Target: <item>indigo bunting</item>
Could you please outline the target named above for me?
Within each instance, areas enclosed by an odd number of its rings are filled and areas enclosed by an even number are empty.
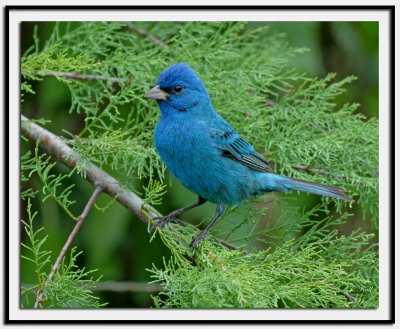
[[[156,226],[163,226],[184,212],[209,201],[217,204],[216,211],[212,219],[205,229],[192,241],[191,247],[195,248],[206,235],[212,226],[223,213],[227,205],[237,204],[256,195],[274,191],[284,192],[291,190],[296,190],[341,199],[347,201],[352,201],[342,188],[315,183],[288,177],[273,172],[267,160],[255,150],[253,146],[239,135],[224,118],[217,113],[213,107],[209,94],[203,82],[189,65],[185,63],[177,63],[170,66],[160,73],[155,86],[145,94],[145,98],[156,99],[161,112],[161,118],[157,124],[154,133],[155,146],[159,154],[169,169],[184,186],[198,195],[198,200],[192,204],[174,211],[158,220]]]

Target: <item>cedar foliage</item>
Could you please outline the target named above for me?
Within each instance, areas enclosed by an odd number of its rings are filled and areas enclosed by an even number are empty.
[[[59,175],[51,174],[54,165],[47,156],[27,151],[21,158],[22,183],[37,175],[41,183],[23,190],[21,198],[54,198],[61,208],[74,218],[69,208],[77,196],[74,185],[63,184],[73,175],[85,176],[85,161],[90,161],[109,172],[128,188],[137,191],[141,181],[142,197],[150,204],[160,204],[168,183],[165,167],[154,149],[151,134],[160,115],[156,104],[142,97],[159,73],[171,63],[186,61],[198,72],[208,88],[215,107],[239,132],[273,163],[276,171],[290,176],[343,187],[348,190],[374,229],[378,228],[378,121],[356,113],[359,104],[350,103],[337,105],[334,99],[346,91],[346,86],[355,80],[353,76],[337,81],[333,72],[322,78],[312,78],[293,69],[288,64],[291,57],[303,53],[306,49],[289,47],[282,35],[270,33],[267,27],[249,29],[246,23],[196,22],[179,23],[163,22],[87,22],[78,24],[56,23],[48,40],[39,40],[36,29],[33,38],[34,44],[21,58],[21,94],[35,93],[33,82],[54,76],[70,90],[71,102],[69,116],[81,116],[83,127],[78,131],[55,131],[83,157],[75,171]],[[296,192],[285,195],[274,195],[272,204],[254,200],[241,207],[231,207],[211,234],[247,249],[228,250],[211,237],[202,243],[193,255],[188,245],[198,229],[191,225],[182,226],[173,224],[156,232],[171,252],[161,269],[155,266],[149,270],[156,281],[161,283],[165,290],[153,296],[155,307],[211,308],[216,307],[301,307],[366,308],[378,306],[378,247],[370,241],[374,234],[356,230],[347,235],[339,233],[340,226],[353,219],[352,209],[341,201],[322,197],[312,210],[292,205]],[[48,295],[59,301],[57,305],[69,306],[70,301],[60,302],[65,294],[58,293],[49,285]],[[96,76],[102,78],[69,78],[59,72]],[[265,224],[265,209],[275,209],[275,217]],[[85,303],[86,307],[102,306],[95,300]],[[136,32],[143,28],[149,33],[148,38]],[[83,285],[78,280],[75,284],[76,290]],[[300,164],[305,170],[296,169]]]

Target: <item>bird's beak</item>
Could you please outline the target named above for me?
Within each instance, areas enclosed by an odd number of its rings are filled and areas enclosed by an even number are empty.
[[[165,100],[168,96],[169,94],[166,92],[160,89],[159,85],[156,85],[156,86],[149,90],[144,96],[144,97],[157,100]]]

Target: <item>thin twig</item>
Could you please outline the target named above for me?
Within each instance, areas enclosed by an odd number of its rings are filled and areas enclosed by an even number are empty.
[[[236,246],[224,240],[218,239],[220,238],[215,238],[220,244],[228,248],[228,249],[235,250],[239,250],[247,254],[249,253],[248,251],[242,248]]]
[[[345,291],[340,291],[340,295],[341,294],[346,297],[346,299],[350,302],[356,302],[357,298],[352,295],[348,293]]]
[[[98,195],[102,192],[103,188],[96,186],[95,190],[87,203],[81,215],[77,216],[77,221],[68,238],[60,252],[57,258],[47,279],[44,284],[44,286],[50,282],[53,278],[58,269],[59,268],[66,253],[69,248],[88,214],[90,210],[93,206]],[[40,289],[37,293],[37,297],[35,303],[34,308],[38,308],[41,303],[43,296],[43,289]]]
[[[101,281],[96,283],[96,285],[90,290],[97,291],[101,291],[124,292],[140,292],[151,293],[158,292],[163,290],[163,288],[160,284],[156,283],[139,282],[127,281]],[[26,292],[37,288],[37,284],[22,284],[21,289]],[[84,283],[81,284],[84,285]]]
[[[331,175],[339,178],[343,178],[347,177],[343,174],[337,173],[333,173],[325,169],[313,168],[309,166],[304,165],[300,165],[294,164],[296,165],[291,165],[292,168],[296,170],[300,170],[314,173],[319,174],[327,175]]]
[[[134,26],[131,22],[126,22],[127,27],[131,30],[138,34],[143,36],[147,38],[154,43],[162,47],[163,48],[168,48],[168,45],[165,43],[159,38],[158,37],[151,34],[146,30],[142,28],[138,28]]]
[[[129,281],[125,282],[104,281],[102,282],[98,282],[93,289],[95,291],[102,291],[125,292],[144,292],[151,293],[158,292],[162,290],[161,284],[153,283],[133,282]]]
[[[330,172],[324,169],[313,168],[305,165],[291,165],[292,168],[298,170],[306,171],[314,173],[321,174],[329,175],[330,173]]]
[[[118,83],[127,81],[127,79],[115,77],[111,77],[98,75],[90,74],[83,74],[75,72],[52,71],[41,71],[37,74],[44,76],[58,76],[71,79],[92,80],[105,81],[109,81]]]

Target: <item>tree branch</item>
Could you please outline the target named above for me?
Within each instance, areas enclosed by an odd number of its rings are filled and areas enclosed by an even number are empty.
[[[58,76],[66,78],[74,79],[89,80],[108,81],[120,83],[126,81],[126,79],[115,77],[110,77],[98,75],[88,74],[82,74],[75,72],[52,71],[40,71],[38,74],[42,76]]]
[[[354,296],[350,294],[345,291],[340,291],[340,295],[341,294],[346,297],[346,299],[350,302],[356,302],[357,300],[355,296],[354,298]]]
[[[158,283],[137,282],[131,281],[100,281],[90,290],[95,291],[101,291],[124,292],[138,292],[153,293],[162,291],[163,287]],[[36,288],[38,284],[24,284],[20,287],[25,291],[32,290]]]
[[[98,282],[93,290],[96,291],[102,291],[125,292],[143,292],[152,293],[161,291],[162,289],[161,285],[156,283],[151,283],[133,282],[129,281],[125,282],[107,281]]]
[[[248,251],[242,248],[240,248],[224,240],[218,239],[220,238],[215,238],[219,243],[227,248],[232,250],[236,250],[238,249],[247,254],[248,253],[249,253]]]
[[[144,29],[135,27],[131,22],[126,22],[127,27],[131,30],[138,34],[143,36],[147,38],[154,43],[162,47],[163,48],[168,48],[168,45],[161,40],[161,39],[156,36],[152,35],[147,31]]]
[[[320,174],[329,175],[332,174],[328,171],[324,169],[314,168],[304,165],[291,165],[292,168],[296,170],[300,170],[310,172]]]
[[[44,286],[50,282],[53,278],[55,274],[60,266],[65,255],[70,246],[88,214],[90,210],[93,206],[97,197],[102,191],[101,187],[96,186],[96,187],[91,197],[87,203],[81,215],[77,216],[77,221],[68,238],[66,242],[60,252],[57,258],[47,279],[44,283]],[[38,308],[42,301],[43,297],[43,288],[38,290],[34,308]]]
[[[334,176],[341,179],[345,179],[346,177],[346,175],[338,173],[333,173],[325,169],[315,168],[309,167],[311,166],[302,165],[294,164],[296,165],[291,165],[292,168],[296,170],[299,170],[314,173],[318,174],[329,175]]]

